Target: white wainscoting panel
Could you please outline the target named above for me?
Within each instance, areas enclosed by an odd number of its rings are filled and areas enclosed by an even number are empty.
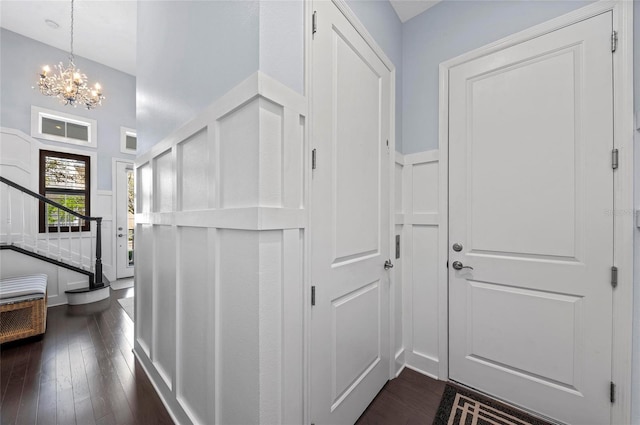
[[[141,347],[147,357],[150,357],[153,338],[153,328],[154,306],[153,302],[154,288],[153,284],[154,262],[154,235],[152,225],[146,224],[136,224],[136,248],[135,259],[136,263],[135,274],[136,287],[135,292],[135,345]],[[140,284],[140,282],[146,282],[146,284]]]
[[[435,378],[446,379],[446,358],[442,361],[447,348],[441,346],[440,333],[443,312],[439,311],[439,301],[441,289],[439,278],[442,268],[446,266],[446,258],[439,257],[439,246],[442,240],[447,240],[446,230],[440,227],[439,194],[439,160],[438,150],[402,155],[396,154],[396,233],[402,236],[401,258],[396,260],[396,281],[401,281],[402,313],[402,332],[403,348],[396,353],[396,364],[400,364],[401,357],[408,367]],[[397,180],[402,181],[399,189]]]
[[[175,250],[176,242],[174,226],[165,225],[153,225],[155,266],[154,270],[155,276],[153,294],[153,340],[152,359],[157,369],[169,388],[173,387],[175,360],[176,285],[176,255]]]
[[[303,265],[304,231],[307,221],[304,193],[306,169],[306,99],[278,82],[258,72],[216,101],[198,116],[137,159],[136,270],[136,330],[134,350],[176,422],[184,424],[240,423],[245,424],[303,423],[304,365],[304,280]]]

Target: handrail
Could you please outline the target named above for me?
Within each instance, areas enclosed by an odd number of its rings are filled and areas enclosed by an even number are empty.
[[[32,191],[12,181],[0,176],[0,182],[4,183],[18,190],[38,199],[43,202],[47,203],[85,221],[95,221],[102,220],[102,217],[95,217],[85,216],[74,211],[60,204],[53,201],[38,193]]]
[[[82,220],[96,222],[96,229],[95,266],[94,279],[89,279],[89,286],[91,290],[105,286],[104,285],[102,274],[102,261],[101,257],[102,253],[101,240],[101,225],[103,218],[101,217],[95,217],[85,216],[74,211],[45,197],[10,180],[0,176],[0,182],[5,184],[31,196],[42,202],[49,204]]]

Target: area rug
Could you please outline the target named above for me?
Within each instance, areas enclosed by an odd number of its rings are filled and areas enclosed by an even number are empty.
[[[433,425],[528,425],[550,425],[549,423],[505,404],[483,396],[477,393],[455,385],[447,384],[434,420]]]
[[[124,310],[128,315],[133,322],[134,320],[134,301],[135,297],[131,297],[127,298],[122,298],[117,300],[118,302]]]

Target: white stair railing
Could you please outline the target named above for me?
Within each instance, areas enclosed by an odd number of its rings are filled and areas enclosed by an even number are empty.
[[[6,209],[2,208],[6,213],[1,231],[5,236],[0,239],[5,245],[18,247],[25,251],[31,252],[93,274],[90,280],[90,287],[104,287],[102,276],[101,245],[101,226],[102,218],[85,216],[74,211],[43,196],[0,176],[0,183],[3,183],[1,192],[6,196],[6,200],[2,200],[1,204],[6,205]],[[85,249],[83,245],[88,242],[89,251],[87,262],[84,256]],[[14,199],[19,194],[20,200]],[[38,225],[39,220],[43,221]]]

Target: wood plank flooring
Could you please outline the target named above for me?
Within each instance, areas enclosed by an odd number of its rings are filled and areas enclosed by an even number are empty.
[[[147,377],[132,353],[134,327],[132,322],[116,300],[129,295],[129,290],[112,291],[109,299],[87,306],[61,306],[48,309],[47,334],[42,338],[0,346],[0,421],[1,425],[18,424],[60,425],[165,424],[173,423]],[[405,368],[398,378],[388,382],[357,422],[358,425],[431,425],[445,386],[444,382],[432,379]]]
[[[151,384],[132,352],[134,327],[132,322],[116,300],[128,296],[129,290],[112,291],[110,298],[87,306],[61,306],[48,309],[47,330],[43,338],[4,345],[0,348],[0,424],[32,424],[53,425],[57,424],[98,425],[123,424],[169,424],[173,423]]]
[[[436,414],[446,383],[442,381],[438,381],[407,368],[405,368],[397,378],[388,382],[358,420],[355,425],[431,425]]]

